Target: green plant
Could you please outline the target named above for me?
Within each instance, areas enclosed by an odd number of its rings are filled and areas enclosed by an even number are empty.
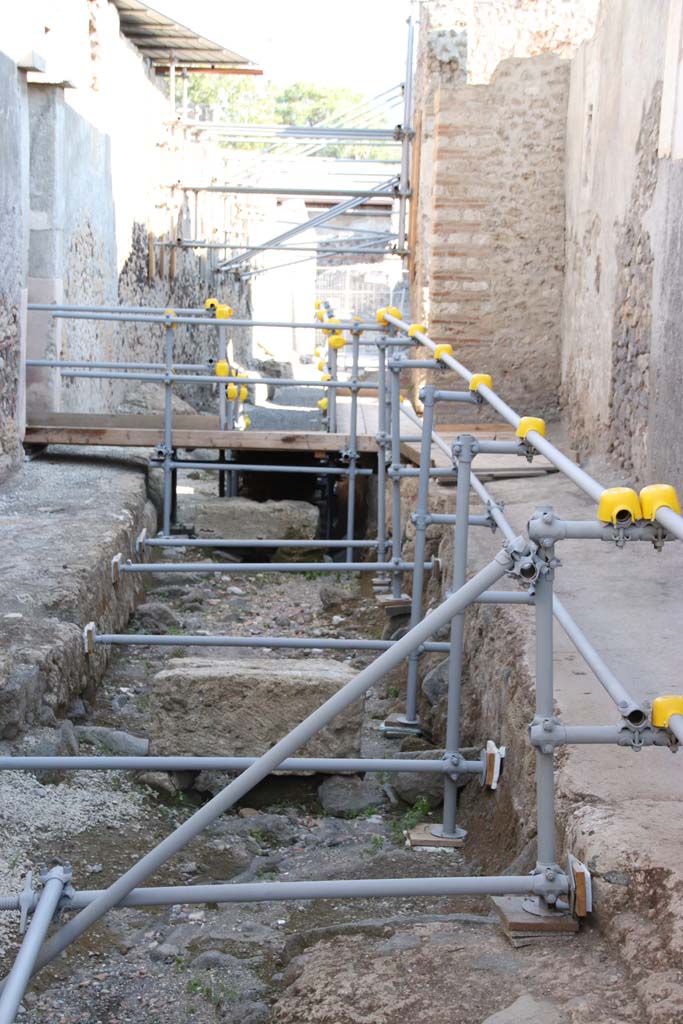
[[[371,849],[373,853],[379,853],[383,849],[384,843],[384,837],[380,835],[373,835],[371,842]]]
[[[398,687],[392,686],[387,688],[387,697],[393,699],[398,698],[399,694]]]
[[[392,821],[391,826],[392,836],[395,842],[399,844],[403,843],[404,832],[409,831],[422,821],[426,819],[430,813],[430,805],[426,798],[420,797],[411,808]]]

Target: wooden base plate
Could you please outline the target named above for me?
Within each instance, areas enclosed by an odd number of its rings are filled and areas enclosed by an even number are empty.
[[[523,908],[525,897],[517,896],[503,896],[501,897],[491,897],[492,904],[499,916],[502,930],[514,947],[533,944],[543,939],[564,937],[578,933],[579,928],[578,921],[568,912],[561,911],[545,916],[537,916]]]
[[[432,831],[435,827],[433,823],[423,823],[408,831],[408,842],[411,847],[415,848],[419,847],[442,848],[461,848],[464,844],[466,838],[446,838],[434,835]]]

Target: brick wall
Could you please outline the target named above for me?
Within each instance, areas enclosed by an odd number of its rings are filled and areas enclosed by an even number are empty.
[[[472,370],[492,373],[496,390],[522,414],[550,417],[557,414],[560,367],[560,318],[564,263],[564,144],[569,63],[550,54],[531,59],[513,59],[502,62],[489,86],[442,86],[436,101],[432,184],[432,207],[427,244],[430,252],[428,295],[414,295],[413,310],[428,313],[428,331],[435,341],[452,343],[460,359]],[[454,409],[441,405],[438,420],[454,420]]]

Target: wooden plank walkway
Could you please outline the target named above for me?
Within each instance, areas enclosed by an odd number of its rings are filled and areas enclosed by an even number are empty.
[[[39,446],[53,444],[140,447],[152,447],[164,441],[163,415],[122,415],[106,414],[46,413],[33,417],[27,428],[25,444]],[[174,447],[189,449],[196,448],[266,451],[340,452],[349,446],[348,434],[310,431],[219,431],[218,417],[210,415],[174,415],[172,439]],[[373,453],[378,451],[375,436],[359,431],[357,450],[362,453]]]

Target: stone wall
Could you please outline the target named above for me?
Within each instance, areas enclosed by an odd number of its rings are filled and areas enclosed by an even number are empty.
[[[674,169],[662,179],[662,168],[670,163],[658,157],[661,100],[667,40],[669,4],[663,0],[637,6],[622,0],[608,0],[603,5],[596,37],[581,47],[572,63],[567,130],[567,264],[563,310],[563,394],[576,450],[583,452],[611,448],[627,472],[642,485],[665,465],[680,476],[683,458],[673,425],[677,414],[660,403],[661,388],[671,376],[671,359],[658,360],[654,352],[665,329],[670,340],[671,321],[664,310],[680,289],[669,265],[673,220],[680,222],[680,215],[666,194],[678,175]],[[661,430],[667,441],[667,453],[653,445],[649,425],[659,402]],[[658,296],[654,280],[661,282]]]
[[[522,413],[550,417],[557,413],[560,363],[560,317],[564,262],[564,207],[563,184],[566,109],[569,63],[551,55],[532,59],[503,61],[489,86],[441,86],[436,106],[431,215],[429,221],[428,331],[435,341],[452,343],[469,369],[491,373],[498,392]],[[438,410],[441,420],[453,418],[453,411],[442,405]]]
[[[23,329],[25,310],[25,285],[27,242],[25,233],[28,179],[26,171],[27,108],[25,79],[13,62],[0,53],[0,479],[17,464],[20,456],[20,441],[22,433],[22,397],[20,393],[21,353],[24,342]]]

